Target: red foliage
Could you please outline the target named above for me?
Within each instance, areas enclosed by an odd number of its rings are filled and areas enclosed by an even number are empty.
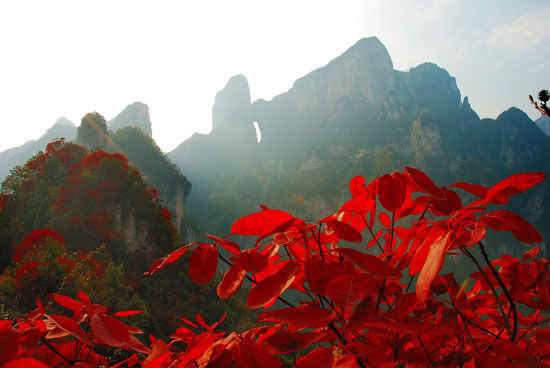
[[[159,197],[159,191],[152,186],[150,186],[149,189],[144,191],[143,194],[148,198],[151,200],[157,200]]]
[[[170,211],[167,208],[163,207],[160,212],[161,214],[161,216],[165,222],[170,222],[172,218]]]
[[[65,242],[65,238],[60,235],[55,231],[50,229],[36,229],[31,233],[25,236],[22,242],[18,246],[15,253],[14,260],[16,263],[20,262],[23,258],[27,256],[29,252],[35,252],[43,249],[46,241],[50,240],[57,241],[63,244]]]
[[[150,349],[134,338],[137,331],[115,318],[136,313],[131,311],[108,314],[106,308],[94,304],[81,292],[78,300],[56,295],[55,300],[72,311],[73,317],[46,314],[40,306],[14,327],[7,321],[0,325],[0,333],[10,350],[3,362],[22,358],[35,359],[55,367],[62,355],[72,363],[111,364],[95,352],[95,345],[107,345],[143,353],[141,364],[146,367],[284,367],[279,354],[293,353],[295,367],[546,367],[550,366],[550,329],[546,326],[550,309],[550,261],[537,257],[538,248],[527,250],[521,259],[504,255],[493,261],[488,260],[483,242],[488,229],[511,232],[516,239],[526,243],[540,242],[542,238],[537,230],[526,220],[506,210],[487,211],[487,205],[507,202],[509,198],[539,183],[545,176],[539,173],[514,175],[489,188],[462,183],[452,185],[475,195],[480,199],[464,206],[455,190],[437,186],[425,173],[407,167],[404,172],[394,173],[375,180],[366,188],[364,178],[357,177],[349,184],[352,197],[333,215],[315,222],[300,220],[283,211],[266,209],[237,220],[230,233],[256,237],[253,248],[242,250],[236,242],[210,235],[213,244],[191,243],[154,262],[145,275],[150,276],[180,259],[187,250],[193,248],[189,261],[189,273],[199,283],[211,281],[216,271],[219,256],[229,267],[218,287],[218,295],[225,300],[239,290],[245,278],[254,283],[246,298],[249,309],[269,308],[278,300],[286,306],[261,313],[254,328],[241,333],[215,332],[219,322],[209,325],[197,314],[196,323],[184,319],[168,343],[152,338]],[[459,284],[453,274],[439,275],[446,255],[461,252],[479,268],[471,277],[475,282],[471,289]],[[339,246],[340,241],[361,242],[368,249],[374,245],[377,252],[366,253],[363,249]],[[283,294],[292,289],[306,298],[297,305],[291,304]],[[40,358],[49,351],[67,352],[49,360]],[[484,260],[479,260],[467,249],[476,244]],[[229,260],[217,251],[220,245],[233,255]],[[373,228],[376,217],[384,228],[374,235]],[[141,361],[135,354],[125,362],[130,366]],[[77,353],[76,348],[89,353],[86,359]],[[57,343],[40,344],[46,336]],[[416,291],[409,290],[416,277]],[[25,333],[34,338],[25,341]],[[90,325],[85,331],[80,325]]]

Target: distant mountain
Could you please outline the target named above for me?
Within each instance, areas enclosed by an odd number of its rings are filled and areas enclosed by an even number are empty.
[[[178,231],[189,230],[189,225],[184,218],[189,219],[184,214],[186,199],[191,189],[191,184],[167,158],[151,136],[151,124],[148,106],[140,102],[135,102],[128,106],[112,120],[108,122],[110,141],[104,149],[109,151],[123,153],[143,174],[146,181],[160,191],[160,197],[167,208],[172,212],[174,225]],[[56,139],[63,138],[68,142],[75,140],[77,133],[76,125],[62,116],[44,135],[37,140],[30,141],[19,147],[12,148],[0,153],[0,183],[8,175],[11,169],[18,165],[23,165],[29,159],[40,151],[45,151],[47,144]],[[193,227],[192,233],[197,231],[196,226]]]
[[[186,199],[191,191],[191,184],[176,166],[172,164],[153,139],[137,126],[127,126],[118,130],[110,135],[109,145],[105,149],[109,151],[121,153],[129,159],[131,164],[139,168],[146,182],[154,186],[160,193],[160,197],[165,206],[168,207],[172,215],[173,223],[179,233],[188,225],[183,222]]]
[[[495,119],[482,119],[472,110],[467,97],[462,98],[455,79],[445,70],[432,63],[424,63],[407,71],[396,71],[384,45],[375,36],[360,41],[328,64],[297,80],[290,90],[268,101],[261,99],[251,103],[247,79],[241,75],[232,77],[225,88],[217,94],[213,108],[213,128],[211,134],[195,134],[167,155],[182,169],[195,187],[188,201],[188,209],[199,217],[207,232],[228,233],[230,225],[237,217],[256,210],[258,203],[291,211],[307,218],[331,214],[340,199],[346,195],[347,183],[358,173],[370,179],[406,165],[423,169],[442,186],[458,180],[482,184],[492,184],[512,173],[534,170],[549,171],[547,155],[550,140],[521,109],[511,108]],[[550,199],[550,192],[546,184],[534,192],[524,216],[550,232],[549,209],[544,209],[543,200]],[[257,143],[252,122],[258,122],[263,140]]]
[[[24,164],[27,160],[40,151],[45,151],[46,145],[56,138],[64,138],[68,141],[74,140],[76,136],[77,128],[74,123],[64,117],[60,117],[53,126],[48,129],[38,140],[31,140],[18,147],[11,148],[0,153],[0,182],[8,175],[10,170],[16,166]]]
[[[139,102],[135,102],[128,106],[113,119],[108,122],[108,127],[113,133],[125,127],[137,127],[150,136],[152,136],[152,125],[150,120],[149,109],[146,104]]]
[[[535,120],[536,125],[547,135],[550,136],[550,119],[549,117],[545,115],[541,115],[537,120]]]

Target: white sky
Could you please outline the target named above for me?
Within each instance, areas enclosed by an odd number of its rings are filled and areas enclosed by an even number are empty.
[[[269,99],[288,90],[296,79],[329,62],[363,37],[376,36],[386,45],[396,69],[406,70],[426,61],[434,62],[455,76],[463,96],[469,96],[472,107],[483,117],[493,117],[512,106],[517,106],[534,118],[538,117],[526,97],[550,86],[550,0],[515,1],[511,0],[420,0],[260,1],[137,1],[21,0],[0,2],[0,151],[40,137],[61,115],[78,124],[86,112],[97,111],[110,120],[131,102],[140,101],[149,105],[153,128],[153,136],[163,150],[170,151],[195,132],[208,133],[211,129],[211,110],[216,92],[222,89],[232,75],[242,73],[248,78],[253,102],[257,98]]]

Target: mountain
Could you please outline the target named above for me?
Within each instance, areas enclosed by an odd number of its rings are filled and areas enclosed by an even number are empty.
[[[535,120],[536,125],[547,135],[550,136],[550,117],[549,117],[545,115],[541,115],[537,120]]]
[[[289,90],[268,101],[260,99],[251,103],[248,82],[242,75],[232,77],[224,89],[217,94],[212,112],[212,133],[196,134],[167,155],[182,169],[195,188],[188,200],[188,209],[198,217],[207,232],[228,233],[231,223],[238,217],[256,210],[258,203],[291,211],[306,218],[326,215],[334,211],[337,201],[347,195],[347,182],[360,173],[369,179],[404,166],[412,166],[424,170],[442,186],[459,180],[482,184],[491,184],[515,172],[549,170],[544,154],[548,152],[549,140],[525,113],[515,108],[505,111],[496,119],[481,119],[471,107],[467,97],[462,98],[455,79],[447,71],[432,63],[423,63],[407,71],[396,71],[384,45],[376,37],[364,38],[326,65],[298,79]],[[548,187],[541,187],[532,195],[531,208],[524,215],[536,224],[550,230],[542,200],[550,197]],[[263,139],[257,144],[252,122],[257,122]]]
[[[18,316],[35,306],[35,296],[46,301],[48,295],[61,293],[75,297],[79,289],[91,295],[94,300],[131,310],[139,309],[145,311],[140,322],[157,336],[167,339],[173,328],[173,323],[180,315],[191,319],[198,312],[210,321],[217,320],[227,310],[226,327],[249,323],[245,307],[237,298],[227,302],[216,297],[216,282],[200,285],[192,281],[182,260],[178,267],[169,267],[151,278],[144,279],[142,275],[153,262],[183,245],[171,223],[171,215],[160,200],[160,194],[146,182],[138,169],[124,155],[102,151],[89,151],[83,146],[60,140],[48,144],[46,150],[12,172],[5,181],[0,196],[0,301],[4,314]],[[138,148],[146,148],[151,138],[135,127],[127,127],[117,132],[129,137]],[[166,156],[145,150],[151,163],[162,161]],[[188,184],[181,175],[175,186]],[[117,142],[122,143],[129,141],[120,136]]]
[[[113,119],[107,123],[110,131],[115,132],[118,130],[128,126],[137,127],[150,136],[152,136],[152,125],[150,120],[149,109],[146,104],[139,102],[134,102],[122,111]]]
[[[110,134],[109,144],[104,148],[111,152],[115,152],[123,154],[130,160],[131,164],[136,166],[142,174],[146,182],[154,186],[159,192],[160,198],[165,206],[169,209],[172,214],[172,221],[177,231],[181,234],[183,230],[187,231],[187,224],[183,222],[186,199],[191,191],[191,184],[176,166],[171,163],[166,156],[157,145],[153,138],[138,127],[134,126],[127,126]]]
[[[0,153],[0,182],[4,179],[15,166],[24,164],[27,160],[40,151],[45,151],[47,144],[58,138],[64,138],[68,141],[73,140],[76,136],[77,128],[74,123],[64,117],[60,117],[39,139],[29,141],[18,147],[11,148]]]

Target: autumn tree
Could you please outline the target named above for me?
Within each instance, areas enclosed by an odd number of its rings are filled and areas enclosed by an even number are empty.
[[[104,146],[107,142],[107,124],[105,118],[97,112],[92,112],[87,114],[82,118],[81,123],[78,129],[76,141],[81,144],[91,149]]]

